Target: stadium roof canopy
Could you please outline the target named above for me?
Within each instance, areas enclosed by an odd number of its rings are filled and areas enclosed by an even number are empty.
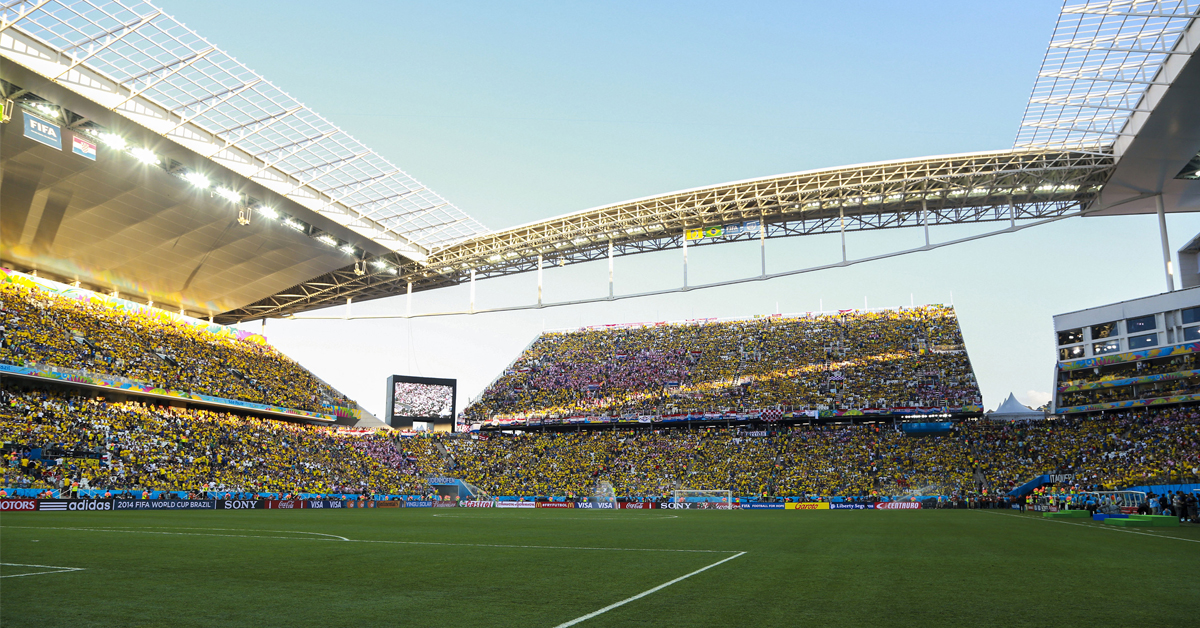
[[[3,30],[14,29],[53,49],[55,55],[27,54],[14,57],[21,63],[145,127],[399,253],[418,258],[433,250],[485,232],[486,228],[390,162],[164,12],[150,3],[95,0],[20,0],[3,5]],[[5,53],[33,52],[16,50],[5,46]]]
[[[227,322],[293,314],[324,306],[458,284],[471,279],[532,271],[546,263],[567,264],[650,251],[734,241],[874,229],[997,221],[1028,224],[1075,215],[1154,212],[1161,200],[1168,211],[1190,211],[1200,204],[1200,64],[1190,63],[1200,37],[1196,2],[1119,0],[1063,6],[1013,149],[832,168],[722,184],[602,206],[496,232],[488,231],[387,162],[153,6],[105,1],[21,0],[0,8],[0,53],[8,64],[0,78],[16,77],[26,107],[70,106],[69,129],[115,121],[135,137],[151,134],[169,142],[156,148],[172,159],[166,171],[186,179],[204,160],[245,181],[246,205],[284,207],[291,218],[304,221],[308,243],[278,257],[273,266],[249,257],[255,245],[282,252],[297,244],[269,224],[242,238],[244,252],[220,263],[245,266],[270,279],[220,302],[217,319]],[[313,237],[342,245],[354,258],[339,258],[310,243]],[[0,151],[5,178],[40,165],[11,160]],[[314,253],[303,277],[287,267],[286,259]],[[214,205],[206,229],[215,230],[230,210]],[[27,140],[8,130],[4,150]],[[179,266],[199,269],[204,261],[193,256]],[[153,236],[157,244],[177,235],[165,229]],[[103,212],[128,211],[110,203],[96,206]],[[62,223],[68,227],[75,216],[68,209]],[[154,273],[144,262],[137,271]]]

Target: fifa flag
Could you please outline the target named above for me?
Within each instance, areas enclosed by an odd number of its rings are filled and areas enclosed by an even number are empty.
[[[62,140],[59,126],[25,112],[23,117],[24,119],[24,136],[62,151]]]
[[[74,154],[82,156],[91,160],[96,160],[97,149],[96,144],[76,135],[73,136],[72,151]]]

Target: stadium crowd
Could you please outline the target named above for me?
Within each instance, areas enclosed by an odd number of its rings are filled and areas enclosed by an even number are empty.
[[[1079,486],[1108,489],[1165,481],[1200,480],[1200,408],[1195,406],[1112,414],[1104,417],[1012,422],[970,421],[957,423],[949,435],[913,437],[886,425],[772,427],[768,432],[746,432],[737,428],[608,430],[570,433],[486,434],[475,439],[445,439],[452,463],[446,470],[496,495],[589,495],[602,480],[609,481],[620,495],[666,495],[676,489],[728,489],[739,495],[832,496],[898,495],[913,492],[932,494],[994,494],[1006,492],[1036,476],[1049,473],[1074,475]]]
[[[34,365],[84,370],[91,373],[128,378],[157,387],[299,409],[330,412],[330,406],[353,404],[305,369],[269,345],[230,340],[169,315],[156,316],[110,308],[98,302],[74,299],[12,283],[0,283],[0,362],[21,366]]]
[[[171,408],[135,402],[110,402],[81,393],[19,386],[6,379],[0,389],[0,439],[5,446],[4,484],[9,487],[58,489],[78,481],[84,489],[220,491],[276,493],[428,494],[424,471],[397,453],[394,440],[385,432],[356,433],[323,426],[312,426],[196,409]]]
[[[877,311],[853,311],[799,318],[775,318],[651,326],[543,334],[463,414],[467,420],[486,420],[496,416],[567,416],[581,414],[662,414],[718,410],[895,408],[980,405],[981,399],[953,309],[942,305]]]

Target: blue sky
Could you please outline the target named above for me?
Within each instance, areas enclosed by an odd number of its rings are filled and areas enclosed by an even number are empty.
[[[251,2],[161,0],[166,11],[489,226],[497,229],[621,200],[746,178],[881,160],[1010,147],[1060,7],[1052,2],[707,3],[703,2],[511,3],[377,3]],[[1155,217],[1075,219],[931,252],[760,283],[666,296],[515,313],[378,321],[268,321],[265,331],[270,341],[374,412],[382,411],[386,376],[394,372],[459,378],[461,401],[477,394],[541,330],[593,324],[832,309],[954,302],[989,409],[1011,392],[1030,405],[1048,399],[1054,358],[1051,315],[1163,291],[1164,285]],[[617,259],[617,292],[677,287],[682,279],[681,253],[671,252]],[[691,250],[690,283],[758,274],[758,245],[731,245]],[[769,273],[839,260],[837,236],[769,241]],[[547,302],[607,294],[607,265],[603,263],[547,271]],[[537,279],[530,274],[478,283],[478,308],[534,301]],[[921,232],[903,230],[849,235],[851,258],[920,245]],[[413,311],[465,310],[466,287],[414,295]],[[1200,219],[1187,215],[1168,218],[1174,249],[1200,230]],[[402,297],[354,305],[354,313],[404,313]],[[935,242],[988,230],[988,226],[934,228]]]

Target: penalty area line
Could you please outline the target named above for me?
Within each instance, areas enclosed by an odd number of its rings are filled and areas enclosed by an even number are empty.
[[[1163,539],[1200,543],[1200,540],[1181,537],[1130,530],[1122,528],[1112,527],[1101,524],[1097,525],[1043,518],[1035,518],[1005,513],[990,513],[1024,520],[1037,521],[1042,521],[1072,525],[1098,530],[1103,530],[1135,534]],[[980,510],[977,512],[984,512],[984,510]]]
[[[6,566],[23,567],[30,567],[37,568],[50,569],[53,571],[46,571],[4,575],[0,576],[0,578],[22,577],[36,575],[43,575],[57,573],[66,573],[84,570],[84,568],[78,568],[58,566],[53,566],[30,564],[4,563],[0,563],[0,565]]]
[[[619,607],[647,596],[688,578],[698,574],[744,555],[747,552],[743,551],[679,577],[640,593],[595,611],[556,626],[554,628],[566,628],[575,625]]]

